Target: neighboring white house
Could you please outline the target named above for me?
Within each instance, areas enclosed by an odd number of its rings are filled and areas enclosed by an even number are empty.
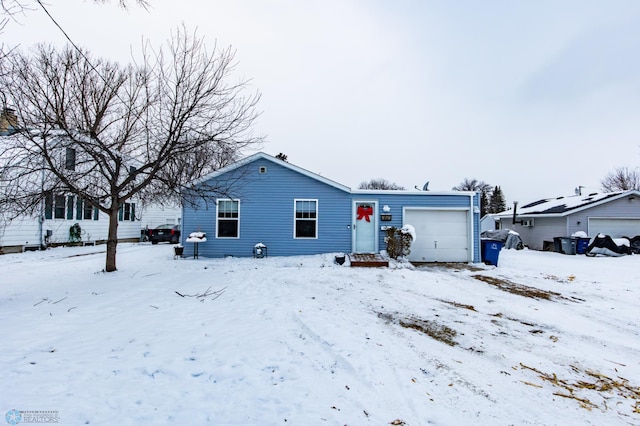
[[[151,229],[166,224],[177,225],[181,225],[182,209],[181,205],[176,203],[172,205],[162,205],[158,204],[142,205],[140,213],[140,219],[141,229]]]
[[[69,193],[52,191],[47,194],[39,209],[33,216],[21,216],[12,220],[0,213],[0,254],[74,242],[89,243],[101,243],[107,241],[109,220],[108,215],[100,211],[88,201]],[[152,204],[144,206],[134,198],[120,206],[118,218],[118,241],[140,241],[141,230],[165,224],[181,224],[181,205],[165,206]],[[8,136],[14,133],[17,126],[17,119],[14,110],[6,108],[0,112],[0,136]],[[63,144],[60,148],[61,153],[60,158],[63,167],[68,170],[76,170],[76,151],[74,147]],[[135,171],[136,163],[135,159],[129,159],[130,169]],[[81,232],[73,238],[70,231],[72,227]],[[60,140],[64,140],[64,133],[61,134]]]
[[[499,218],[497,218],[495,214],[487,214],[481,218],[480,223],[480,233],[493,230],[500,229],[500,222]]]
[[[78,197],[69,195],[56,195],[48,198],[42,207],[42,224],[38,217],[29,217],[25,216],[9,221],[0,217],[0,254],[40,248],[41,246],[65,244],[70,242],[70,228],[78,223],[81,231],[80,243],[87,244],[98,244],[103,243],[107,240],[109,219],[107,215],[88,204],[82,202]],[[164,206],[153,204],[145,207],[134,201],[124,203],[119,212],[118,237],[119,242],[133,242],[140,241],[141,231],[146,228],[151,229],[164,224],[181,225],[181,206]]]
[[[10,252],[21,252],[27,249],[35,249],[47,246],[74,243],[94,244],[105,242],[108,237],[109,217],[89,201],[65,191],[53,189],[47,192],[38,210],[30,216],[24,215],[10,220],[9,213],[0,214],[0,254]],[[137,199],[133,198],[120,206],[118,217],[118,241],[140,241],[142,229],[168,223],[180,224],[181,207],[150,206],[145,209]],[[67,170],[76,170],[76,150],[70,147],[61,147],[61,160]],[[2,119],[0,123],[0,136],[10,135],[12,127],[7,124],[16,120]],[[77,232],[72,234],[71,229]]]
[[[80,242],[92,244],[105,242],[107,238],[109,220],[108,216],[76,196],[59,194],[49,196],[42,206],[41,217],[21,216],[9,222],[6,218],[0,219],[0,253],[18,252],[43,246],[65,244],[71,241],[70,228],[76,224],[80,227]],[[120,208],[118,230],[118,241],[140,241],[140,219],[136,215],[136,202],[127,202]]]

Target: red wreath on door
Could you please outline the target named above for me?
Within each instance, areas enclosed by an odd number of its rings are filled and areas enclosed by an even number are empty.
[[[370,206],[364,207],[366,206],[358,206],[357,211],[357,220],[361,220],[364,219],[368,222],[370,222],[370,216],[373,215],[373,208]]]

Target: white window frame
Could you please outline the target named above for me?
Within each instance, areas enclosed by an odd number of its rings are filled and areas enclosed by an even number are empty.
[[[317,239],[318,237],[319,223],[318,219],[319,215],[319,203],[318,199],[294,199],[293,208],[293,238],[295,239],[308,240]],[[296,225],[298,220],[315,220],[315,235],[312,237],[298,237],[296,234]],[[315,202],[315,218],[296,218],[297,211],[296,207],[297,207],[298,202]]]
[[[217,199],[216,202],[216,238],[223,239],[240,239],[240,227],[241,207],[241,203],[239,199]],[[219,223],[220,219],[227,220],[235,220],[237,223],[237,236],[233,237],[220,236],[219,234],[220,228]],[[219,217],[219,212],[220,202],[237,202],[237,218],[223,218]]]

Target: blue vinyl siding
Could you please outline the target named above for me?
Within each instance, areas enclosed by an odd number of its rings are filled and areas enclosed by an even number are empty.
[[[198,231],[207,232],[207,242],[199,245],[199,254],[204,257],[242,256],[252,256],[254,245],[260,242],[266,245],[269,256],[305,255],[333,252],[346,252],[350,250],[351,236],[349,227],[351,211],[350,194],[342,190],[265,159],[259,159],[242,167],[235,172],[242,176],[242,183],[232,187],[229,194],[222,198],[236,198],[240,200],[240,239],[216,239],[215,205],[206,206],[202,202],[197,210],[185,209],[183,216],[183,233],[186,238],[190,232]],[[294,239],[295,199],[318,199],[317,239]],[[185,243],[187,257],[193,250],[189,243]],[[259,173],[259,167],[266,167],[267,173]]]
[[[382,214],[391,214],[393,220],[389,221],[380,221],[378,216],[378,221],[379,227],[384,226],[392,226],[398,228],[403,227],[403,216],[402,212],[404,207],[415,207],[449,209],[465,209],[473,211],[470,204],[470,197],[467,195],[451,193],[452,194],[431,194],[427,192],[406,193],[402,192],[386,191],[381,194],[372,191],[369,193],[360,192],[353,195],[353,200],[361,200],[376,201],[378,204],[379,216]],[[480,202],[480,198],[477,193],[473,198],[473,206],[478,212],[473,214],[473,262],[480,262],[480,215],[479,210]],[[380,229],[378,237],[378,244],[379,250],[386,250],[386,245],[384,241],[386,233]],[[385,205],[391,209],[388,213],[382,210]]]
[[[474,262],[480,262],[479,209],[480,198],[477,194],[473,197],[473,208],[468,193],[437,194],[425,192],[371,191],[351,191],[347,188],[318,176],[258,154],[252,161],[216,175],[207,183],[218,183],[227,190],[219,199],[236,199],[240,201],[239,238],[216,238],[216,203],[200,201],[195,209],[187,204],[183,210],[182,235],[186,256],[193,255],[193,245],[184,241],[191,232],[199,231],[207,233],[207,242],[199,244],[199,255],[205,257],[221,257],[228,256],[245,257],[252,256],[254,246],[258,243],[266,244],[268,256],[310,255],[324,253],[351,252],[354,218],[354,202],[364,200],[377,202],[376,228],[379,250],[385,250],[384,233],[379,227],[385,225],[399,227],[403,224],[403,207],[419,207],[465,209],[472,213],[473,231],[472,246]],[[317,200],[317,238],[295,238],[295,200]],[[379,221],[385,205],[390,206],[392,218],[390,222]]]

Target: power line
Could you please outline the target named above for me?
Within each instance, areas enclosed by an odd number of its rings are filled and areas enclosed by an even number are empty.
[[[96,68],[82,50],[70,37],[66,32],[50,13],[40,0],[36,0],[37,2],[51,20],[59,29],[66,38],[82,57],[89,65],[92,70],[103,80],[103,82],[113,90],[110,84],[100,72]],[[122,103],[122,100],[116,90],[115,94]]]
[[[108,84],[104,78],[97,70],[83,52],[70,37],[50,13],[40,0],[37,0],[37,2],[51,20],[59,29],[66,38],[71,44],[85,60],[96,73],[102,78],[104,82]]]

